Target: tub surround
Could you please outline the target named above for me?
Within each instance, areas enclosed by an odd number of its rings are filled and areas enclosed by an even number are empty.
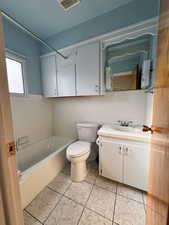
[[[13,123],[15,139],[19,137],[28,136],[28,137],[30,144],[33,143],[37,142],[42,139],[44,139],[50,137],[54,135],[53,128],[53,105],[50,99],[45,99],[43,96],[39,95],[30,95],[25,97],[21,96],[11,96],[11,103],[12,111]]]

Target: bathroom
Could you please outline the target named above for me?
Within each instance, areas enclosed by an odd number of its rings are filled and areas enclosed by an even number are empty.
[[[1,1],[0,6],[3,25],[7,72],[11,106],[14,137],[17,149],[16,156],[17,173],[19,181],[20,195],[25,225],[94,225],[142,225],[146,224],[147,202],[151,133],[149,128],[152,124],[153,114],[153,102],[156,70],[159,11],[159,0],[140,1],[134,0],[108,0],[105,4],[102,0],[97,0],[92,3],[88,0],[75,1],[75,5],[67,9],[63,9],[62,0],[45,2],[35,1],[24,2],[19,0],[11,1]]]

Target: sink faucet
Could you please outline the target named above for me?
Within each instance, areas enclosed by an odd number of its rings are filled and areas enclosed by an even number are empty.
[[[133,125],[133,121],[124,121],[118,120],[118,124],[119,122],[120,126],[123,126],[128,127]]]

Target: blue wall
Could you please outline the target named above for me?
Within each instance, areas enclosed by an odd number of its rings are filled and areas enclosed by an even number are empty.
[[[26,70],[27,77],[26,81],[27,81],[28,90],[29,94],[40,94],[42,93],[41,89],[41,85],[40,64],[40,57],[39,59],[40,53],[40,46],[38,42],[33,39],[29,35],[24,32],[20,30],[14,25],[10,23],[5,19],[3,19],[4,30],[5,38],[5,47],[9,49],[17,52],[27,57],[27,72]]]
[[[136,0],[124,6],[118,8],[108,13],[101,16],[95,18],[87,22],[81,24],[77,26],[63,32],[57,34],[47,39],[48,43],[58,49],[89,39],[112,31],[121,28],[128,26],[135,23],[141,22],[141,21],[149,19],[158,15],[159,7],[159,0]],[[42,49],[42,53],[48,52],[47,51],[47,49]]]

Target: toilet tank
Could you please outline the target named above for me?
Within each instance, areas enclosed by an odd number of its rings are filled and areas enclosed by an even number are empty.
[[[91,143],[96,141],[97,133],[99,126],[99,124],[98,123],[86,122],[79,122],[78,124],[77,122],[77,126],[76,124],[77,128],[78,136],[79,140],[84,141],[90,142]]]

